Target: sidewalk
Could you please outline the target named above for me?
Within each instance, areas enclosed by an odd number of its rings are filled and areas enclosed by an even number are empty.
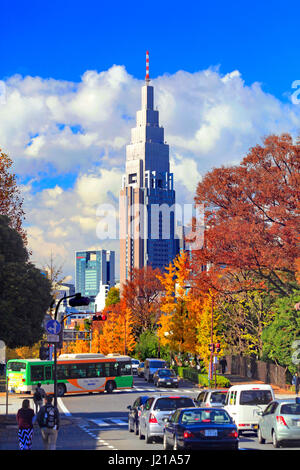
[[[8,405],[6,408],[6,393],[0,392],[0,450],[19,450],[18,439],[17,432],[18,434],[18,428],[16,420],[17,411],[22,407],[22,401],[26,398],[30,399],[31,405],[30,405],[34,410],[34,406],[32,396],[27,394],[8,394]],[[59,433],[59,438],[57,444],[57,449],[63,449],[62,444],[66,439],[71,439],[71,445],[67,448],[77,448],[74,442],[73,446],[73,436],[76,432],[71,419],[66,417],[61,412],[61,421]],[[35,423],[34,428],[33,445],[31,450],[44,450],[43,443],[39,426]],[[65,435],[70,433],[70,438]],[[8,413],[6,415],[6,409],[8,409]],[[70,428],[68,432],[66,428]]]

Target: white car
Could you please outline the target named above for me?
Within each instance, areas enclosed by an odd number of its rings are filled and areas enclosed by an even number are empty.
[[[139,360],[135,359],[131,359],[132,370],[133,374],[137,374],[138,369],[140,362]]]
[[[225,409],[231,416],[237,426],[239,434],[245,431],[252,431],[257,432],[260,413],[264,411],[270,402],[274,400],[275,398],[274,392],[270,384],[262,384],[248,383],[250,384],[236,385],[229,388],[226,396]]]

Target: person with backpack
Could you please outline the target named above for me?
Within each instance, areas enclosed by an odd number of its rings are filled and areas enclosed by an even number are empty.
[[[36,390],[33,396],[33,400],[35,405],[35,410],[36,414],[38,413],[40,409],[43,405],[43,400],[46,396],[45,390],[42,388],[40,383],[38,383],[38,385],[36,388]]]
[[[59,427],[60,422],[60,418],[58,409],[52,403],[52,396],[47,396],[45,400],[45,404],[40,410],[37,416],[37,421],[40,427],[45,450],[55,450]]]

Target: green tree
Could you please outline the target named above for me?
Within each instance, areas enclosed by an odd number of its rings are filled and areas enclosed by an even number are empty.
[[[120,291],[118,288],[114,287],[112,287],[109,291],[105,302],[105,306],[115,305],[116,304],[120,302]]]
[[[42,323],[46,312],[52,300],[51,293],[51,287],[48,280],[33,264],[28,261],[29,257],[21,236],[18,232],[10,227],[10,219],[6,216],[0,215],[0,318],[1,322],[0,339],[4,341],[9,348],[13,348],[27,346],[31,346],[42,338],[43,332]]]
[[[300,312],[296,310],[295,305],[300,301],[300,297],[299,293],[294,293],[287,297],[279,298],[276,302],[273,309],[275,314],[273,322],[262,332],[263,348],[263,360],[269,359],[282,366],[287,368],[293,374],[298,368],[299,358],[296,362],[295,359],[293,345],[294,341],[300,340]]]
[[[156,358],[160,357],[162,359],[169,360],[170,356],[169,348],[159,345],[157,333],[152,330],[145,330],[140,336],[138,342],[135,347],[134,352],[134,356],[139,358],[139,360],[143,361],[147,358]]]

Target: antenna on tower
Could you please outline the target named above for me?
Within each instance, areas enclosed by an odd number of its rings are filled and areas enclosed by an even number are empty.
[[[149,51],[146,51],[146,73],[145,80],[147,84],[150,82],[149,73]]]

